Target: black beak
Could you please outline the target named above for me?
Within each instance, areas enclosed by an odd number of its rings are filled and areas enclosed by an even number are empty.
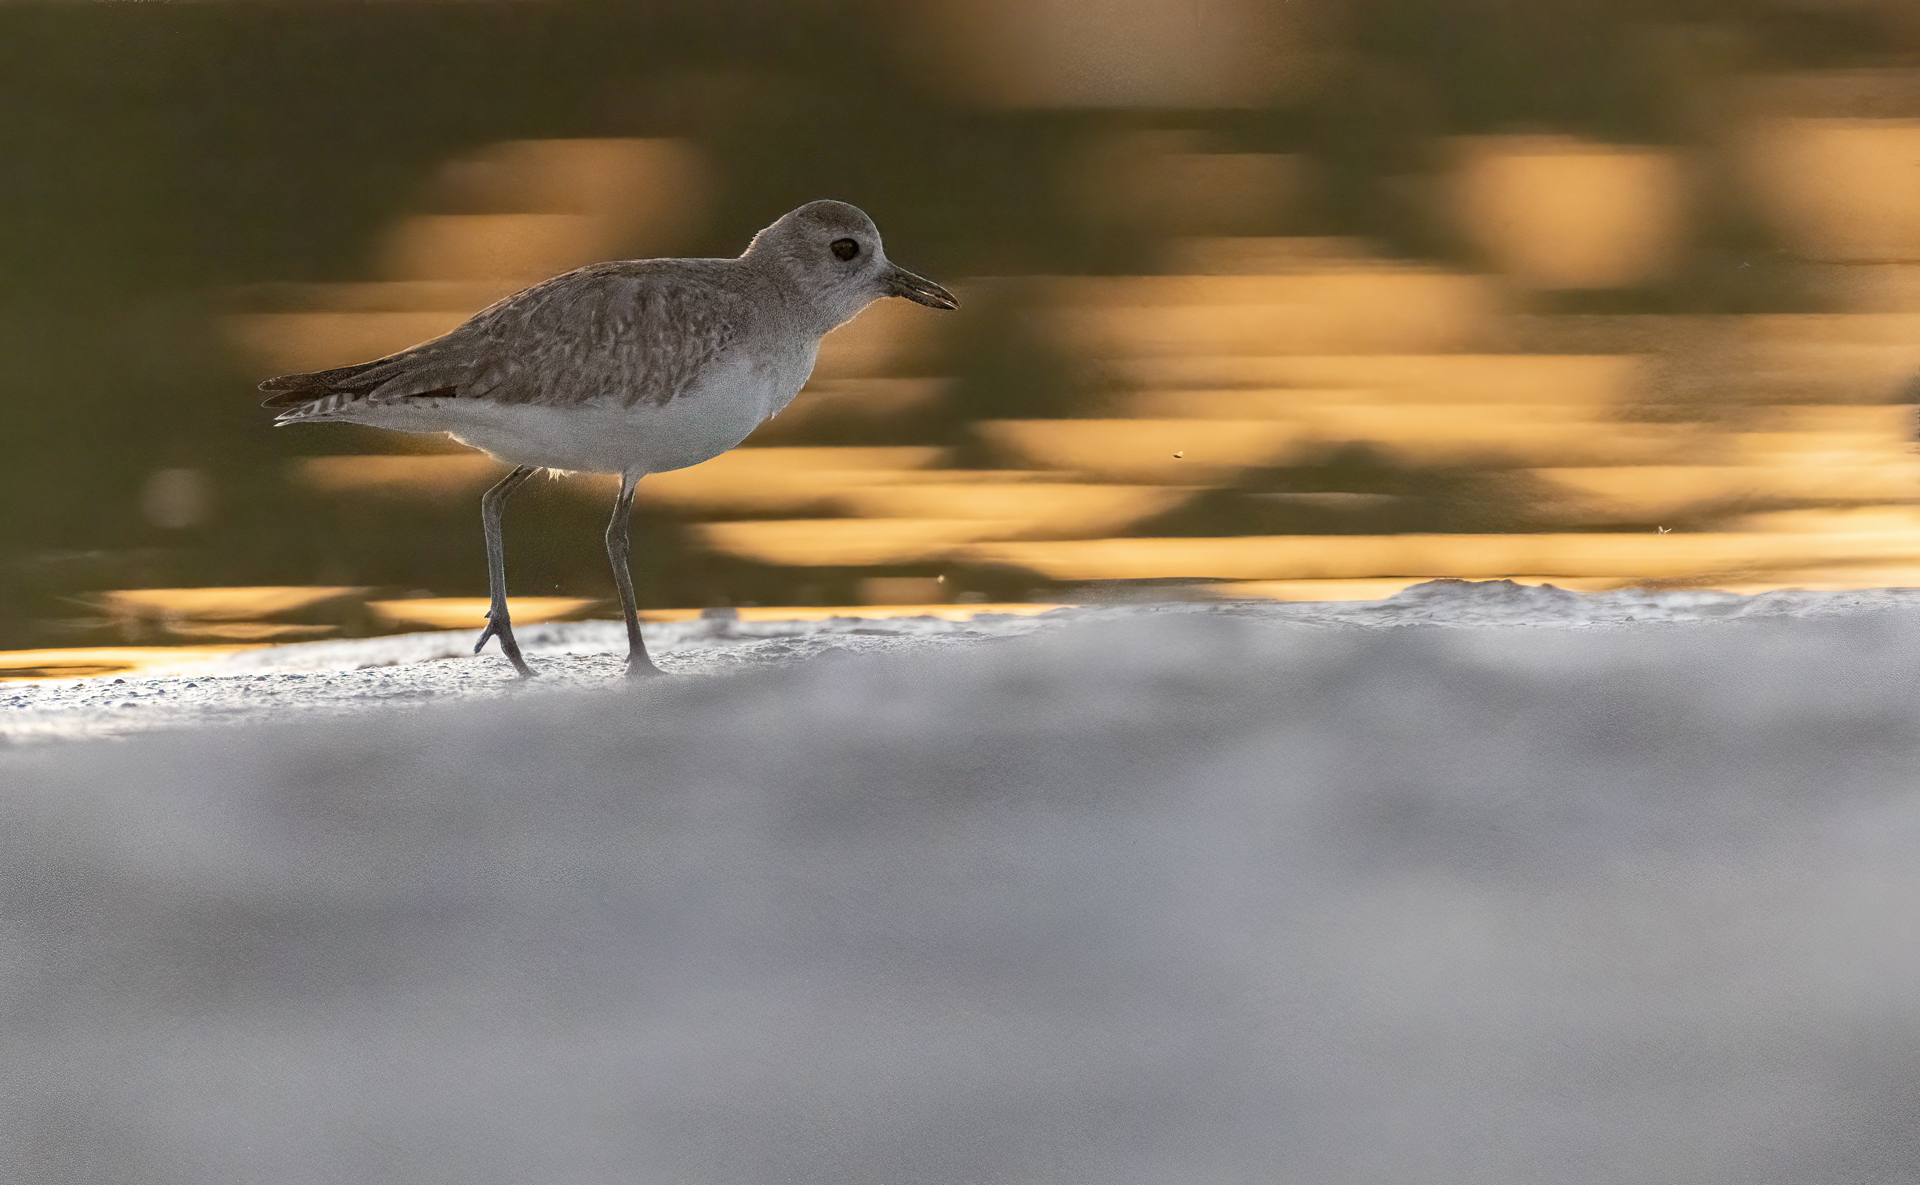
[[[894,266],[891,274],[885,282],[889,295],[903,297],[933,308],[949,310],[959,307],[957,299],[943,287],[904,269]]]

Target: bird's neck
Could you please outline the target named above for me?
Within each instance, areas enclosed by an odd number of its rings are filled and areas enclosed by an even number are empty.
[[[796,262],[786,260],[771,252],[755,252],[750,249],[741,259],[763,274],[793,326],[818,337],[849,321],[876,299],[873,295],[852,287],[844,289],[821,289],[817,283],[809,283],[804,269]]]

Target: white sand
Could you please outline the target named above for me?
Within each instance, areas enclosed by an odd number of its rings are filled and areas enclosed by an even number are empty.
[[[589,622],[520,627],[523,652],[540,670],[535,681],[517,680],[495,644],[477,658],[471,652],[477,629],[271,647],[167,672],[0,684],[0,743],[127,736],[157,729],[406,709],[434,702],[536,696],[556,691],[614,686],[619,681],[626,647],[624,631],[616,622]],[[1196,614],[1339,629],[1421,625],[1582,629],[1775,617],[1802,618],[1878,609],[1920,608],[1920,589],[1828,593],[1780,592],[1754,596],[1699,591],[1585,594],[1499,582],[1442,581],[1421,585],[1381,602],[1151,604],[1059,610],[1036,617],[992,614],[964,622],[909,618],[774,622],[705,620],[646,626],[649,646],[661,669],[675,675],[706,675],[743,667],[858,654],[889,653],[1023,636],[1073,623]]]
[[[10,688],[19,742],[0,762],[0,1181],[180,1183],[772,1183],[1781,1183],[1915,1180],[1920,1153],[1920,594],[1581,596],[1441,584],[1375,605],[1120,607],[965,626],[839,624],[745,637],[661,630],[662,665],[697,675],[621,685],[605,631],[560,626],[538,647],[541,681],[510,683],[498,658],[352,669],[357,662],[438,654],[439,637],[252,653],[253,673]]]

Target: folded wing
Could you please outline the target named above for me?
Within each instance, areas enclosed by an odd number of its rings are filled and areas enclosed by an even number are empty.
[[[604,402],[660,405],[685,395],[701,371],[747,330],[750,303],[729,286],[724,260],[658,260],[600,264],[569,272],[499,301],[447,334],[380,359],[345,367],[267,379],[258,388],[272,394],[262,405],[282,410],[280,422],[332,418],[360,403],[380,404],[425,397],[486,399],[502,403],[568,407]]]

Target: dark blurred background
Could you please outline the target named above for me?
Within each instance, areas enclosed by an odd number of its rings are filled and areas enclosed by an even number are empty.
[[[6,421],[0,482],[0,645],[52,645],[104,636],[78,604],[109,589],[352,584],[390,595],[476,595],[485,588],[474,500],[353,496],[292,477],[304,457],[418,453],[420,444],[344,427],[271,430],[253,383],[290,363],[234,325],[369,299],[353,284],[429,282],[393,261],[411,248],[393,237],[409,217],[496,213],[473,180],[499,144],[613,140],[677,146],[623,252],[734,255],[756,229],[805,199],[838,196],[873,213],[895,259],[965,291],[968,307],[922,342],[910,373],[941,377],[937,395],[896,414],[821,415],[792,445],[943,448],[943,466],[999,472],[1032,467],[972,428],[979,421],[1113,416],[1142,380],[1042,326],[1035,277],[1206,273],[1169,255],[1181,244],[1364,241],[1367,255],[1475,276],[1502,269],[1488,238],[1436,212],[1465,136],[1553,137],[1661,150],[1687,171],[1685,227],[1659,267],[1619,280],[1506,285],[1507,352],[1613,353],[1622,318],[1668,327],[1720,318],[1858,312],[1729,162],[1761,113],[1903,125],[1920,111],[1907,71],[1920,48],[1917,10],[1891,0],[1187,0],[715,3],[13,3],[0,5],[0,336]],[[1263,469],[1270,493],[1360,497],[1285,504],[1210,494],[1112,529],[1122,537],[1649,529],[1654,523],[1559,514],[1522,469],[1419,465],[1336,438]],[[1074,583],[1004,566],[886,560],[803,569],[702,542],[686,502],[649,505],[645,484],[636,565],[647,605],[837,602],[881,596],[885,580],[937,579],[956,596],[1032,596]],[[605,597],[599,503],[552,485],[515,503],[509,539],[518,592]],[[1162,181],[1204,157],[1229,163],[1191,173],[1198,201]]]

